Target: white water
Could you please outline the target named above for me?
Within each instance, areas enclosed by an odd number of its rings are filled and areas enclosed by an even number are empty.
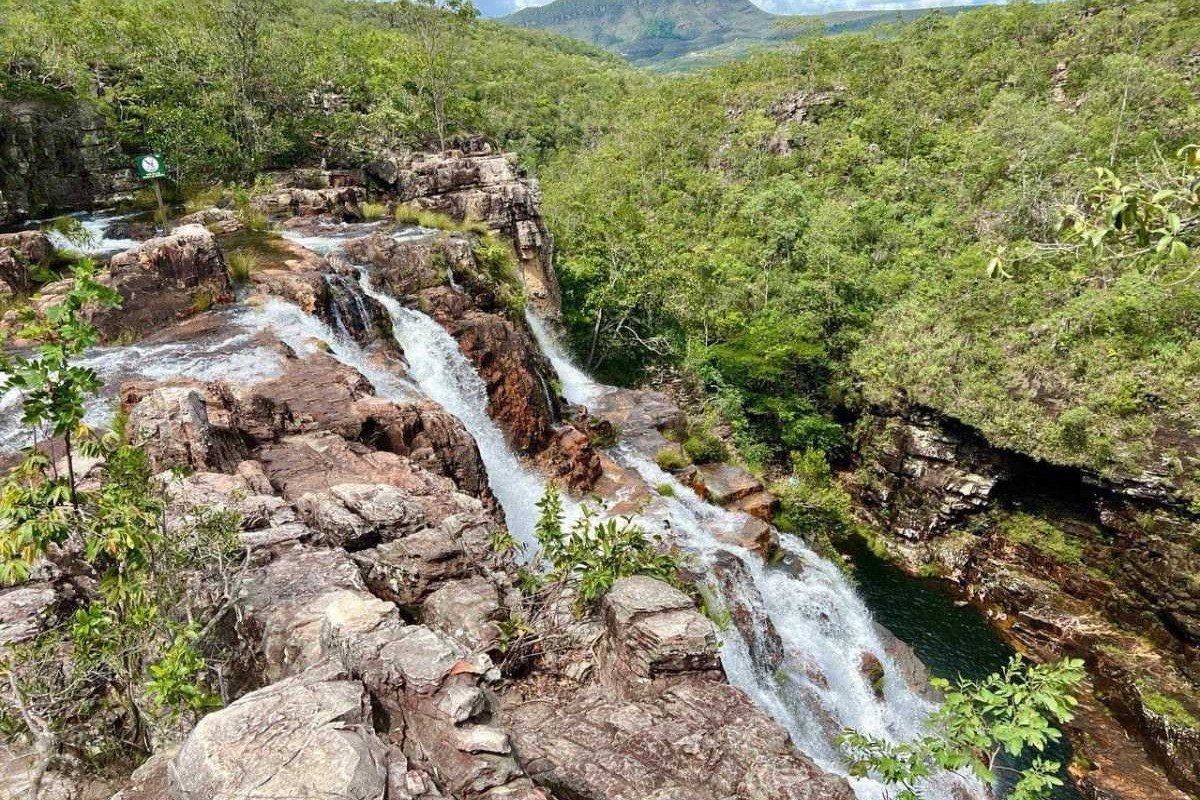
[[[48,237],[57,249],[80,255],[104,256],[123,251],[140,244],[136,240],[124,238],[108,238],[104,232],[112,223],[126,219],[133,215],[127,214],[121,215],[103,212],[92,214],[72,215],[80,224],[86,234],[86,241],[73,242],[57,230],[47,230]]]
[[[404,353],[410,377],[422,394],[456,416],[476,441],[486,468],[491,488],[504,510],[508,530],[530,556],[538,549],[533,533],[537,517],[536,503],[546,488],[542,478],[526,468],[509,446],[503,433],[487,413],[488,398],[485,384],[447,331],[423,313],[403,306],[399,301],[374,287],[367,269],[361,268],[359,280],[363,293],[383,306],[391,318],[394,336]],[[285,237],[317,252],[327,255],[337,252],[346,240],[363,231],[364,226],[347,226],[326,237],[285,232]],[[433,233],[427,229],[415,228],[392,234],[399,239],[411,239]]]
[[[720,533],[732,534],[741,529],[746,515],[710,505],[645,456],[619,445],[612,454],[622,466],[635,470],[649,486],[670,485],[674,495],[656,497],[639,516],[648,530],[668,529],[682,549],[695,558],[703,574],[713,575],[719,553],[736,557],[749,581],[733,589],[746,601],[761,599],[761,608],[780,637],[785,655],[780,670],[755,662],[751,648],[735,625],[722,633],[722,662],[731,683],[744,691],[788,730],[798,748],[826,770],[847,775],[832,737],[847,727],[897,742],[921,735],[923,721],[934,708],[900,677],[904,673],[887,651],[868,609],[839,569],[792,537],[781,537],[784,567],[765,565],[761,556],[717,538]],[[567,401],[585,404],[612,389],[596,383],[575,366],[541,319],[529,314],[530,325],[542,349],[559,374]],[[881,702],[859,665],[865,652],[877,658],[885,669],[884,696]],[[954,797],[953,786],[971,786],[958,776],[944,775],[926,783],[925,797],[947,800]],[[857,796],[863,800],[883,800],[886,787],[871,778],[849,778]],[[721,590],[714,581],[710,589],[719,595]]]
[[[382,305],[391,316],[394,336],[405,353],[411,376],[427,396],[458,418],[476,441],[486,468],[491,488],[504,509],[508,530],[525,548],[527,555],[538,549],[533,533],[537,517],[536,503],[544,491],[544,483],[538,475],[526,469],[508,445],[503,433],[487,413],[488,398],[485,384],[447,331],[425,314],[402,306],[396,299],[373,288],[368,271],[363,269],[359,280],[363,291]]]
[[[104,427],[111,423],[116,407],[115,395],[124,382],[136,380],[161,380],[185,376],[199,381],[224,380],[236,383],[247,383],[277,375],[281,369],[281,361],[277,354],[268,348],[250,343],[255,331],[244,328],[235,315],[230,326],[221,328],[216,335],[199,337],[188,341],[93,348],[76,361],[75,365],[93,368],[103,382],[103,393],[87,402],[85,421],[91,427]],[[21,423],[21,391],[13,389],[0,397],[0,452],[11,452],[32,444],[33,433]]]

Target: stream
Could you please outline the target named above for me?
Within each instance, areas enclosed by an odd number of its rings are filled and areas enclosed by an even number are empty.
[[[638,515],[646,530],[663,531],[685,554],[690,566],[705,577],[718,606],[751,608],[753,626],[721,625],[721,658],[729,679],[788,730],[798,748],[827,771],[846,775],[833,738],[847,727],[895,741],[916,737],[933,705],[920,690],[901,677],[905,672],[875,618],[910,643],[935,674],[979,676],[1000,666],[1008,657],[984,620],[968,620],[952,606],[926,609],[906,592],[917,583],[888,583],[870,562],[859,558],[862,588],[859,592],[838,566],[819,556],[794,537],[782,537],[782,560],[768,566],[759,555],[722,540],[718,533],[737,530],[745,521],[742,515],[707,503],[631,446],[618,444],[609,455],[652,487],[667,486]],[[282,300],[272,299],[258,305],[237,305],[219,313],[229,318],[209,339],[94,349],[85,359],[104,379],[107,393],[89,408],[89,421],[99,425],[112,416],[114,392],[123,380],[177,377],[250,383],[277,375],[282,366],[276,353],[251,342],[258,331],[270,331],[300,354],[324,350],[366,376],[380,397],[396,401],[429,398],[459,418],[476,441],[512,535],[533,553],[537,502],[546,488],[544,478],[521,461],[487,413],[487,389],[452,337],[436,322],[375,287],[369,269],[358,266],[358,280],[339,283],[342,291],[359,291],[380,303],[391,317],[395,337],[410,368],[405,376],[375,364],[352,338]],[[531,315],[527,319],[540,347],[554,366],[567,401],[584,405],[612,389],[597,383],[575,366],[543,321]],[[927,800],[984,796],[981,786],[961,776],[943,773],[921,786]],[[18,396],[0,398],[0,449],[11,450],[28,439],[20,424]],[[345,226],[326,236],[283,234],[295,242],[323,254],[336,253],[347,238],[365,233],[369,226]],[[870,778],[849,778],[859,800],[885,800],[885,786]],[[878,659],[886,675],[880,697],[861,666],[864,653]],[[778,659],[764,659],[764,643],[774,640],[782,647]],[[118,243],[102,236],[92,247],[100,254]],[[425,234],[418,228],[398,232],[403,239]],[[82,219],[84,226],[104,231],[99,220]]]

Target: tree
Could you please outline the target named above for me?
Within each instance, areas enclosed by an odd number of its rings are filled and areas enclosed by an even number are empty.
[[[417,48],[415,55],[419,96],[427,97],[435,125],[440,150],[445,153],[447,136],[447,104],[453,84],[454,70],[453,52],[465,35],[467,25],[479,15],[478,9],[468,0],[400,0],[405,13],[408,30],[416,40]]]
[[[92,306],[117,306],[120,301],[118,293],[95,280],[94,264],[85,259],[73,267],[73,285],[60,302],[50,306],[40,313],[30,306],[23,310],[17,338],[38,343],[33,358],[0,353],[0,367],[8,376],[2,387],[4,391],[16,389],[24,393],[22,422],[35,432],[40,432],[49,440],[51,456],[54,452],[53,437],[63,437],[70,502],[78,510],[79,503],[76,485],[72,447],[75,439],[87,432],[82,424],[85,412],[85,398],[99,388],[100,382],[94,370],[72,364],[72,360],[97,341],[96,330],[86,321],[85,308]],[[47,464],[57,480],[57,469],[51,457]],[[41,469],[41,462],[35,457],[29,465]]]
[[[946,695],[942,704],[926,721],[928,733],[915,741],[896,743],[847,729],[838,740],[848,759],[851,775],[862,777],[873,775],[888,786],[897,789],[896,800],[920,800],[922,781],[944,770],[957,771],[968,770],[983,783],[993,785],[1000,771],[1017,771],[1001,764],[1002,756],[1017,758],[1030,748],[1040,755],[1048,744],[1062,738],[1057,725],[1069,721],[1078,702],[1072,694],[1084,677],[1083,662],[1075,658],[1044,665],[1032,665],[1015,655],[1004,670],[979,681],[961,679],[955,683],[935,678],[932,685]],[[1010,800],[1039,800],[1063,782],[1056,776],[1061,765],[1037,756],[1022,774],[1008,796]]]
[[[120,296],[96,280],[93,265],[85,259],[73,268],[73,282],[60,301],[41,310],[25,309],[18,337],[35,343],[34,356],[0,354],[0,365],[8,376],[2,388],[22,392],[22,421],[41,436],[0,486],[0,586],[25,580],[43,555],[55,559],[63,581],[75,587],[57,604],[45,630],[31,640],[0,651],[0,733],[31,739],[34,757],[29,790],[30,800],[37,800],[48,763],[64,749],[92,762],[128,757],[129,745],[148,750],[155,727],[170,723],[182,713],[203,711],[217,702],[202,680],[209,667],[198,646],[229,606],[229,575],[216,575],[237,561],[239,520],[234,514],[203,512],[169,526],[165,517],[166,499],[141,450],[126,442],[121,419],[109,433],[96,437],[83,423],[87,399],[101,387],[96,372],[72,362],[98,338],[86,315],[90,307],[116,305]],[[100,461],[95,488],[81,489],[75,477],[74,448]],[[207,583],[225,588],[206,599],[190,581],[197,573],[226,579]],[[65,450],[65,473],[57,469],[52,440],[61,436]]]

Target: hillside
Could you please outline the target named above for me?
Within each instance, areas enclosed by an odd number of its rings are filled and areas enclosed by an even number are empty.
[[[782,41],[793,35],[777,27],[780,18],[763,11],[746,0],[646,0],[642,2],[625,2],[621,0],[558,0],[545,6],[526,8],[502,20],[514,25],[549,30],[612,50],[636,63],[659,64],[696,53],[716,49],[745,49],[755,45]]]
[[[556,0],[546,5],[528,7],[501,19],[507,24],[556,32],[618,53],[637,65],[658,70],[692,70],[744,56],[757,47],[773,45],[788,41],[809,30],[829,35],[862,31],[878,25],[907,21],[934,11],[953,14],[974,6],[962,5],[936,9],[845,11],[800,17],[769,13],[746,0]]]

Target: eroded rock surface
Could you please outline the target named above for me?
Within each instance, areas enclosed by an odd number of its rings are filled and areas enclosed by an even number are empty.
[[[481,222],[510,241],[522,267],[523,283],[530,300],[538,312],[556,319],[561,314],[559,286],[552,265],[552,240],[540,214],[540,190],[536,179],[521,173],[511,156],[495,153],[483,141],[467,142],[467,149],[440,154],[384,154],[367,167],[368,174],[402,202],[448,215],[458,221]]]

